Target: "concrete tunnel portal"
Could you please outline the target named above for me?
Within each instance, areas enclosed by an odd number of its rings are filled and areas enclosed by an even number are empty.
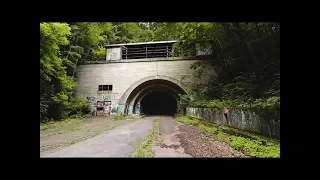
[[[185,91],[178,85],[174,82],[168,80],[160,79],[153,79],[144,82],[137,86],[130,94],[127,100],[125,112],[131,114],[160,115],[173,115],[178,111],[178,106],[179,94],[185,94]]]
[[[171,93],[161,90],[156,90],[149,93],[143,98],[142,98],[140,103],[141,105],[141,113],[144,114],[148,114],[155,115],[162,114],[173,115],[176,113],[177,109],[177,100]]]

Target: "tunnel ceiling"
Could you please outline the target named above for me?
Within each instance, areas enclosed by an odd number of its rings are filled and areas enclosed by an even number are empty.
[[[165,86],[166,85],[157,84],[155,85],[150,85],[148,86],[144,89],[137,93],[136,99],[131,99],[135,101],[135,103],[139,102],[144,96],[153,91],[164,91],[168,92],[174,96],[175,98],[179,98],[178,97],[179,92],[171,87]]]
[[[148,88],[150,85],[150,89],[152,87],[160,89],[165,89],[166,86],[169,90],[169,88],[175,91],[180,94],[185,94],[184,90],[179,86],[174,83],[171,82],[166,80],[158,79],[153,79],[155,80],[150,80],[145,82],[141,84],[133,90],[131,94],[129,96],[127,100],[127,103],[130,103],[135,96],[146,88]],[[152,86],[153,85],[155,86]],[[157,85],[159,86],[156,86]]]

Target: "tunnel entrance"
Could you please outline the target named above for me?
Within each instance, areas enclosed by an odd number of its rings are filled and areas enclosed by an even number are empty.
[[[137,82],[130,87],[124,94],[122,98],[120,99],[119,104],[125,102],[125,106],[123,112],[127,114],[139,114],[156,115],[160,114],[165,115],[175,115],[178,110],[178,102],[180,94],[186,94],[183,88],[181,88],[185,86],[177,80],[167,76],[159,76],[154,77],[150,77],[146,80],[144,79],[139,82]],[[126,98],[126,94],[128,95]]]
[[[170,92],[164,91],[157,90],[159,91],[154,91],[150,92],[145,96],[142,98],[141,103],[141,113],[151,115],[174,115],[177,111],[177,100]]]

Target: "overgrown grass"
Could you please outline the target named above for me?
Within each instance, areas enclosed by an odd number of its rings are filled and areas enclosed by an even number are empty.
[[[217,128],[213,126],[211,127],[201,124],[200,123],[199,127],[201,131],[211,134],[217,134],[218,130]]]
[[[71,145],[76,143],[87,139],[96,135],[95,133],[95,135],[91,135],[77,138],[69,141],[64,141],[56,144],[52,144],[46,145],[40,147],[40,152],[41,152],[52,149],[59,147]]]
[[[199,125],[200,121],[199,123],[199,120],[196,119],[191,117],[183,116],[178,116],[177,115],[176,120],[184,123],[190,125],[195,126]]]
[[[52,149],[59,147],[71,145],[76,143],[87,139],[98,135],[105,131],[110,130],[115,128],[117,126],[105,126],[103,129],[90,131],[86,128],[91,127],[93,126],[83,125],[85,126],[77,127],[72,129],[68,129],[69,131],[67,132],[72,132],[84,130],[84,131],[81,132],[94,132],[94,134],[87,136],[78,137],[78,138],[68,141],[64,141],[54,144],[45,145],[40,147],[40,152]],[[99,126],[101,124],[100,122]],[[63,133],[58,133],[61,134]],[[66,133],[65,131],[64,133]]]
[[[126,116],[124,115],[126,114],[121,113],[119,114],[118,114],[111,116],[114,121],[123,120],[124,120]]]
[[[254,157],[268,158],[270,157],[275,158],[280,157],[280,141],[273,139],[261,136],[223,125],[219,124],[206,122],[192,117],[184,116],[176,116],[176,120],[184,123],[189,125],[198,126],[200,130],[208,134],[216,136],[220,140],[225,142],[229,144],[233,149],[238,150],[249,156]]]
[[[141,119],[141,117],[139,116],[133,116],[127,119],[130,120],[132,122],[136,121],[137,120]]]
[[[159,120],[156,120],[156,121],[152,130],[149,135],[148,135],[146,139],[135,151],[135,157],[152,157],[152,145],[154,140],[161,141],[163,140],[162,137],[158,137],[157,134],[158,134]]]
[[[127,121],[133,122],[140,119],[142,117],[138,116],[126,116],[125,114],[121,113],[122,114],[118,114],[111,116],[111,119],[114,121],[129,120]]]
[[[190,102],[182,102],[188,106],[191,106],[189,107],[208,108],[222,108],[227,107],[242,108],[258,109],[263,110],[272,109],[270,110],[276,109],[280,109],[280,96],[274,96],[267,99],[249,99],[245,101],[241,100],[228,100],[224,101],[216,100],[200,100],[200,99]],[[188,98],[188,95],[184,95],[187,96]]]
[[[104,126],[104,122],[96,122],[98,123],[91,124],[87,124],[76,127],[72,127],[72,128],[65,129],[50,133],[42,135],[42,136],[39,137],[42,138],[55,135],[68,133],[75,132],[91,132],[90,128],[93,128],[99,126]],[[106,126],[102,129],[105,130],[110,130],[109,127],[112,127],[110,126]],[[113,127],[115,127],[115,126],[111,126]]]
[[[59,121],[49,121],[41,123],[40,124],[40,131],[47,129],[53,128],[68,124],[75,124],[80,123],[80,120],[91,116],[92,115],[86,115],[82,116],[78,116],[72,117]]]

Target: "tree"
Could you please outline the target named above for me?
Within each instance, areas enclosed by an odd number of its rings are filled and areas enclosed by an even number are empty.
[[[183,27],[183,23],[175,23],[169,22],[165,22],[163,23],[156,23],[154,24],[154,28],[155,40],[158,41],[167,41],[176,40],[179,38],[181,31],[181,27]]]
[[[114,41],[111,42],[113,43],[128,43],[139,42],[141,33],[142,32],[140,28],[137,23],[121,23],[119,24],[115,24],[113,27],[113,32],[115,33],[115,37]]]
[[[56,118],[60,118],[60,113],[56,112],[60,111],[64,103],[68,101],[69,96],[72,94],[72,90],[75,85],[73,79],[67,76],[64,66],[63,67],[64,61],[60,58],[59,45],[65,45],[69,44],[68,37],[70,34],[70,28],[68,24],[62,23],[40,23],[40,120],[49,117]]]
[[[211,50],[212,54],[210,57],[211,61],[203,61],[192,66],[199,74],[195,77],[202,78],[201,74],[203,67],[209,65],[217,71],[218,75],[217,80],[213,77],[204,84],[196,80],[192,86],[193,92],[199,99],[203,98],[212,99],[238,99],[245,100],[249,99],[266,98],[273,96],[279,96],[280,90],[280,36],[280,24],[276,23],[185,23],[182,26],[177,49],[180,55],[195,56],[197,51],[202,48]]]

